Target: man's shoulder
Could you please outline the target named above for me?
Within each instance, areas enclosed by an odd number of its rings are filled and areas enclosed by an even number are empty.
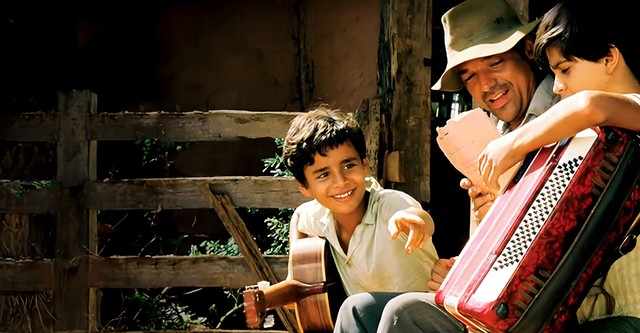
[[[540,115],[546,111],[550,108],[560,100],[560,96],[553,92],[554,81],[554,77],[548,74],[538,86],[535,91],[531,101],[528,109],[529,113],[535,114],[536,116]]]

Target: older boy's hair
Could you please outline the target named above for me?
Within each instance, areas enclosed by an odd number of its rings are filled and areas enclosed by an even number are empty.
[[[620,51],[627,65],[638,81],[640,79],[640,45],[631,32],[636,30],[637,19],[634,17],[637,11],[631,7],[632,2],[617,0],[609,0],[605,6],[586,6],[584,2],[573,0],[566,0],[557,4],[543,16],[536,34],[535,49],[537,61],[543,66],[548,67],[548,61],[545,50],[548,47],[554,45],[558,47],[562,55],[569,60],[578,59],[595,62],[608,54],[611,45],[616,46]]]
[[[317,153],[325,157],[328,150],[336,148],[346,142],[350,142],[354,147],[362,160],[366,159],[366,146],[363,131],[351,113],[344,113],[336,109],[331,109],[328,105],[322,104],[316,108],[293,119],[283,144],[282,159],[287,169],[292,172],[297,181],[303,185],[307,184],[304,174],[304,168],[314,163],[314,156]]]

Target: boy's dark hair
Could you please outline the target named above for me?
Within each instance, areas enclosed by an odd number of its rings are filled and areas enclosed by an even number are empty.
[[[544,79],[547,75],[547,70],[540,67],[535,59],[531,59],[527,53],[526,46],[526,42],[529,40],[533,41],[535,38],[534,32],[531,32],[524,37],[511,49],[516,51],[521,58],[528,62],[534,75],[536,86],[538,86]]]
[[[314,163],[314,156],[317,153],[325,157],[327,151],[337,147],[346,142],[351,142],[362,160],[366,159],[366,146],[363,131],[357,122],[351,114],[332,109],[328,105],[322,104],[313,110],[298,116],[292,120],[290,127],[284,140],[282,158],[285,166],[293,175],[300,184],[307,185],[303,168]]]
[[[549,66],[545,50],[548,46],[556,45],[564,57],[569,60],[578,59],[595,62],[607,55],[612,45],[619,49],[626,63],[637,80],[640,78],[640,44],[632,37],[636,18],[631,17],[637,12],[623,1],[615,0],[609,0],[605,6],[598,6],[586,5],[583,1],[567,0],[557,4],[543,16],[536,34],[535,45],[536,60],[543,66]]]

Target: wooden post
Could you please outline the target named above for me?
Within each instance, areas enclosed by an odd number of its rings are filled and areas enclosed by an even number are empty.
[[[72,93],[58,93],[59,127],[57,146],[57,174],[56,181],[62,185],[59,201],[60,205],[56,225],[57,232],[55,269],[56,275],[54,315],[56,319],[54,331],[79,330],[89,330],[90,316],[95,316],[95,307],[91,311],[89,305],[91,298],[87,278],[87,262],[81,258],[90,247],[89,224],[89,216],[83,207],[82,186],[89,178],[89,143],[86,130],[86,115],[96,110],[97,96],[89,91],[72,91]]]
[[[367,151],[367,158],[369,162],[371,175],[373,178],[378,179],[380,172],[379,168],[380,136],[380,103],[379,99],[376,98],[372,99],[367,99],[362,101],[360,106],[355,114],[357,121],[360,125],[362,127],[365,138]]]
[[[313,101],[313,97],[315,93],[315,81],[314,68],[308,52],[307,39],[306,5],[306,1],[295,1],[295,10],[296,14],[295,18],[294,39],[296,40],[297,50],[296,54],[297,84],[300,103],[300,111],[304,112]]]
[[[386,152],[402,151],[404,160],[399,163],[404,169],[399,171],[404,177],[404,182],[393,184],[395,188],[406,192],[421,202],[430,202],[430,143],[431,131],[430,82],[431,70],[428,66],[431,57],[432,25],[432,0],[406,0],[402,1],[382,0],[382,9],[380,44],[378,59],[379,67],[379,93],[381,100],[381,111],[384,115],[390,130]]]

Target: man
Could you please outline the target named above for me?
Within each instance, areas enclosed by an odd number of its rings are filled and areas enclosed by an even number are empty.
[[[446,91],[458,91],[465,87],[478,105],[498,118],[502,133],[506,133],[540,115],[559,100],[553,93],[553,78],[545,74],[535,63],[534,42],[531,34],[538,22],[523,23],[505,0],[468,0],[444,13],[442,20],[447,58],[447,68],[432,89]],[[342,305],[336,323],[336,332],[352,332],[356,330],[363,332],[466,332],[466,327],[434,303],[432,293],[367,293],[350,296]],[[483,193],[467,179],[463,179],[459,185],[467,190],[472,201],[472,208],[478,221],[485,215],[495,198],[491,193]],[[453,259],[440,259],[435,264],[428,287],[436,291],[453,264]]]

